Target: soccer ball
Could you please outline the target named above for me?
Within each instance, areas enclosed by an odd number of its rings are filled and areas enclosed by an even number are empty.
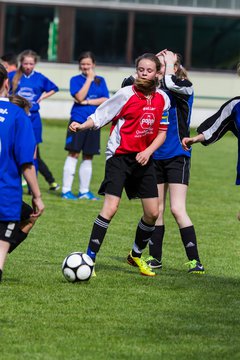
[[[70,254],[64,259],[64,260],[62,264],[62,271],[65,278],[70,282],[78,282],[90,280],[94,266],[93,260],[86,254],[81,252],[74,252]]]

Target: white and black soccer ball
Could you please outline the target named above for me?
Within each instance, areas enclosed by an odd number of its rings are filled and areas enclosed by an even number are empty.
[[[62,271],[65,278],[67,280],[70,282],[75,282],[88,281],[91,277],[93,271],[94,265],[93,261],[87,254],[80,252],[74,252],[70,254],[64,259],[64,260],[62,264]]]

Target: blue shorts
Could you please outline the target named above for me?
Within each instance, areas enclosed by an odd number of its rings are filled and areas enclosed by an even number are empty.
[[[86,130],[81,132],[77,132],[75,133],[68,130],[67,131],[65,147],[65,151],[66,150],[70,152],[79,153],[82,151],[83,154],[88,155],[99,155],[100,153],[100,129],[96,130]],[[72,122],[71,120],[69,124]]]
[[[42,141],[42,123],[41,118],[39,112],[32,112],[30,117],[31,119],[32,124],[35,138],[37,144],[41,143]]]

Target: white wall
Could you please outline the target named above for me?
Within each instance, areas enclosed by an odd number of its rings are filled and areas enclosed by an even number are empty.
[[[192,127],[196,127],[207,117],[213,114],[226,100],[238,95],[240,95],[240,78],[234,73],[189,72],[189,76],[194,85],[195,95],[192,118]],[[39,63],[36,70],[41,72],[57,84],[60,89],[59,93],[55,94],[48,100],[44,100],[41,104],[41,108],[40,113],[43,118],[54,119],[68,119],[72,104],[72,99],[69,93],[69,82],[71,77],[78,74],[78,65],[43,63]],[[128,76],[135,72],[133,68],[97,66],[96,70],[97,74],[104,77],[111,92],[115,92],[120,88],[123,78]]]

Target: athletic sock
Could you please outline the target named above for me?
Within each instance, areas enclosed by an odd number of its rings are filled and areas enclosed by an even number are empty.
[[[21,229],[19,229],[14,239],[14,242],[10,244],[10,247],[8,253],[10,253],[14,250],[25,240],[28,235],[28,233],[24,233]]]
[[[79,168],[79,192],[82,193],[86,193],[89,191],[92,174],[92,160],[83,160]]]
[[[95,261],[96,256],[99,251],[102,244],[110,222],[111,221],[104,218],[100,215],[98,215],[93,225],[92,231],[89,242],[87,252],[88,255]]]
[[[62,192],[65,193],[71,191],[75,173],[78,160],[79,159],[74,158],[70,156],[66,156],[68,157],[66,158],[63,170],[63,181]]]
[[[179,229],[180,231],[181,236],[182,240],[186,253],[187,256],[190,261],[195,259],[196,260],[200,262],[199,255],[198,256],[197,242],[195,230],[193,225],[191,226]]]
[[[149,242],[149,254],[154,258],[160,261],[161,261],[162,257],[162,249],[163,241],[165,230],[165,225],[161,225],[159,226],[155,226],[155,229]]]
[[[2,270],[0,268],[0,283],[2,279]]]
[[[132,256],[135,257],[141,257],[143,251],[146,247],[148,244],[148,243],[152,236],[155,227],[154,225],[150,225],[143,221],[143,219],[141,219],[138,224],[135,237],[135,241],[133,245],[132,252]]]

